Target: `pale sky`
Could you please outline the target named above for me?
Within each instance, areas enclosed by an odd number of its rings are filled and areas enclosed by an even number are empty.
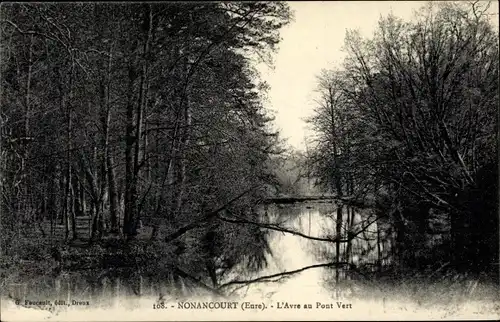
[[[381,16],[385,16],[391,13],[406,20],[412,19],[413,11],[426,3],[421,1],[329,1],[313,2],[315,1],[288,2],[295,14],[295,21],[286,26],[281,32],[282,41],[279,45],[279,50],[274,56],[274,71],[263,65],[259,65],[258,69],[261,73],[262,77],[270,86],[267,107],[276,115],[275,126],[281,130],[282,137],[288,138],[288,144],[297,149],[303,149],[306,132],[306,124],[302,119],[311,113],[314,106],[314,91],[316,87],[316,77],[323,68],[329,68],[342,62],[344,55],[342,51],[346,29],[357,29],[365,36],[371,36]],[[498,13],[498,3],[494,3],[496,10]]]

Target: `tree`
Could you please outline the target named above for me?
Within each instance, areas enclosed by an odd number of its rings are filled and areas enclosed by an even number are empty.
[[[489,245],[495,245],[496,218],[492,200],[478,201],[478,194],[485,186],[483,172],[497,175],[493,169],[496,151],[493,117],[498,100],[498,47],[492,27],[476,4],[470,8],[455,4],[432,4],[419,10],[416,22],[409,23],[392,16],[382,19],[372,39],[364,40],[355,32],[348,32],[346,39],[347,58],[338,77],[328,76],[331,86],[322,86],[332,102],[336,97],[327,90],[335,84],[343,100],[335,100],[335,111],[345,111],[347,122],[337,121],[333,127],[332,114],[321,106],[311,121],[320,134],[317,149],[317,169],[324,169],[322,177],[331,183],[326,171],[336,171],[339,163],[337,156],[328,154],[328,138],[335,137],[325,129],[336,129],[345,124],[348,132],[339,134],[337,140],[344,140],[350,148],[344,153],[348,161],[347,172],[360,174],[354,177],[354,194],[370,186],[369,192],[382,210],[390,214],[398,236],[399,247],[417,250],[402,257],[402,264],[416,267],[427,266],[428,241],[435,246],[434,235],[444,233],[433,231],[430,222],[436,220],[447,222],[450,232],[449,247],[454,268],[487,270],[496,252]],[[488,199],[495,200],[497,196],[489,195]]]
[[[65,4],[9,4],[1,8],[2,44],[6,44],[2,58],[2,171],[2,212],[9,215],[2,218],[2,225],[9,225],[12,235],[32,230],[31,219],[36,216],[43,236],[45,224],[50,220],[52,241],[59,243],[58,230],[63,230],[67,244],[72,245],[80,240],[92,244],[122,237],[131,245],[144,242],[141,225],[154,227],[146,239],[166,249],[174,248],[173,240],[182,244],[185,238],[195,239],[183,252],[190,255],[183,265],[194,268],[199,249],[211,277],[216,281],[220,274],[247,259],[252,267],[263,265],[267,249],[263,233],[254,227],[234,227],[215,218],[216,210],[250,218],[259,217],[253,205],[266,194],[262,187],[274,180],[269,158],[279,149],[277,134],[271,131],[270,119],[261,101],[265,86],[251,67],[255,55],[267,60],[279,41],[279,29],[290,21],[290,11],[285,3],[222,3]],[[217,247],[207,247],[206,239],[220,241]],[[79,225],[90,217],[90,227]],[[254,243],[261,247],[247,247]]]

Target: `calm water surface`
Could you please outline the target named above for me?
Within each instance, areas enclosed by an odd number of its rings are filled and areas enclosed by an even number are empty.
[[[122,269],[95,271],[60,272],[56,274],[40,274],[38,278],[18,284],[7,282],[2,292],[16,295],[24,300],[39,300],[64,301],[69,304],[76,300],[83,305],[41,307],[33,306],[26,307],[14,305],[14,301],[5,297],[2,303],[2,319],[12,321],[17,320],[34,321],[47,320],[78,321],[143,320],[225,320],[327,319],[331,320],[354,319],[402,319],[402,314],[411,319],[450,318],[498,318],[500,309],[494,312],[490,306],[482,307],[479,302],[464,301],[455,307],[445,306],[439,309],[435,306],[424,308],[399,297],[388,305],[385,296],[368,300],[353,300],[356,290],[362,284],[344,277],[341,292],[335,286],[335,270],[331,268],[313,268],[292,275],[277,282],[270,281],[253,283],[243,286],[228,288],[231,293],[225,300],[238,302],[238,310],[184,310],[176,307],[180,301],[216,300],[212,295],[193,286],[187,281],[181,282],[178,292],[172,286],[174,282],[171,278],[147,275],[131,269]],[[311,240],[287,233],[273,231],[268,235],[271,252],[267,257],[268,265],[258,272],[250,274],[242,267],[238,267],[228,274],[219,284],[223,284],[232,280],[247,280],[303,268],[307,266],[334,261],[334,244]],[[327,203],[307,203],[280,207],[274,205],[262,210],[264,220],[310,236],[323,237],[333,234],[335,205]],[[326,304],[335,305],[339,301],[352,304],[353,310],[330,309],[277,309],[277,304]],[[242,311],[241,305],[246,301],[267,306],[265,310],[255,309]],[[153,309],[157,303],[166,303],[168,308],[161,310]]]

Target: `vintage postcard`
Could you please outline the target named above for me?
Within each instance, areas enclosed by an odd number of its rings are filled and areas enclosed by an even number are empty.
[[[1,321],[158,321],[494,319],[500,319],[499,210],[498,199],[499,49],[498,2],[340,1],[322,2],[250,1],[216,1],[208,2],[78,2],[54,3],[5,2],[0,6],[1,78],[0,131]]]

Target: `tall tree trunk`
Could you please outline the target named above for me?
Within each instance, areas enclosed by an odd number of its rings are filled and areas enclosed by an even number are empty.
[[[398,266],[403,267],[405,266],[405,258],[404,254],[406,250],[407,252],[406,245],[406,241],[405,237],[406,233],[406,224],[402,215],[402,209],[398,210],[398,216],[395,220],[394,226],[395,230],[395,257],[397,257]]]
[[[24,215],[30,212],[28,210],[29,204],[28,200],[29,186],[29,179],[26,162],[27,162],[29,155],[29,144],[30,140],[29,137],[30,133],[29,128],[29,115],[31,107],[30,105],[31,93],[32,68],[33,62],[33,35],[31,35],[30,40],[29,51],[28,72],[26,85],[25,106],[24,129],[24,154],[21,161],[21,165],[22,181],[24,186],[22,191],[23,195],[21,204],[24,206],[22,212]]]
[[[131,223],[135,214],[135,198],[134,177],[133,158],[134,136],[134,111],[132,97],[133,86],[135,75],[134,67],[129,65],[129,86],[128,90],[129,96],[127,106],[126,116],[125,159],[125,185],[124,200],[125,206],[123,228],[123,234],[128,237],[135,234]]]
[[[75,208],[76,200],[77,199],[74,191],[74,187],[71,183],[70,186],[70,190],[69,199],[70,197],[69,210],[70,220],[71,224],[72,240],[74,240],[77,238],[76,221],[76,212]]]
[[[50,230],[51,242],[54,235],[55,225],[57,221],[58,214],[60,213],[60,187],[61,167],[59,163],[54,164],[54,175],[51,184],[49,184],[49,188],[48,195],[49,193],[48,204],[48,210],[50,221]]]
[[[334,166],[333,183],[335,189],[338,197],[343,197],[342,183],[341,178],[339,159],[339,154],[337,140],[338,140],[337,133],[336,125],[335,114],[334,98],[332,93],[330,93],[329,102],[331,122],[330,126],[332,145],[333,150],[332,153]],[[340,241],[342,232],[343,212],[343,207],[341,203],[337,204],[336,225],[336,234],[337,240],[335,244],[336,246],[336,262],[339,263],[340,261],[340,249],[341,243]],[[336,284],[339,285],[340,272],[340,268],[338,264],[336,267]]]
[[[71,172],[71,168],[68,164],[67,168],[70,170],[67,170],[66,174],[65,183],[65,201],[63,215],[64,213],[63,219],[64,217],[64,241],[68,241],[69,237],[69,233],[70,221],[70,184]]]
[[[101,237],[102,235],[102,226],[101,228],[102,220],[102,204],[99,200],[95,200],[93,204],[93,215],[91,225],[91,234],[90,239],[93,241]]]
[[[152,36],[153,20],[153,13],[151,4],[145,5],[147,12],[143,22],[147,29],[146,38],[144,44],[142,59],[142,69],[140,82],[139,95],[136,114],[137,116],[135,131],[135,142],[134,165],[134,170],[135,186],[137,190],[137,183],[140,173],[141,144],[142,140],[141,140],[143,121],[143,117],[148,95],[148,82],[150,46]],[[136,215],[132,222],[135,231],[137,227],[140,215],[136,204]],[[145,155],[141,157],[145,158]]]
[[[377,264],[379,272],[381,272],[383,267],[382,266],[382,254],[381,241],[381,237],[380,224],[377,220],[377,253],[378,257],[377,260]]]
[[[113,233],[117,233],[119,228],[118,221],[119,217],[118,210],[119,207],[118,202],[117,187],[116,178],[113,159],[112,152],[108,146],[105,153],[107,172],[107,181],[110,206],[110,231]],[[109,129],[109,125],[111,120],[111,105],[110,101],[111,91],[111,85],[112,79],[111,75],[112,61],[112,45],[110,45],[108,62],[107,81],[106,104],[106,117],[107,129]],[[110,143],[109,142],[109,135],[107,135],[107,140],[106,144]]]
[[[171,175],[173,162],[173,155],[174,151],[175,141],[172,141],[171,144],[170,149],[166,154],[170,156],[167,163],[167,168],[161,180],[162,184],[160,186],[156,191],[156,204],[155,217],[159,219],[161,211],[165,211],[169,212],[170,210],[168,206],[166,208],[163,204],[165,194],[164,191],[165,187],[165,183],[167,183],[168,190],[171,191],[171,181],[173,176]],[[153,229],[149,240],[154,240],[157,238],[159,227],[159,221],[155,221],[153,224]],[[160,166],[159,162],[157,162],[156,169],[158,173]],[[160,175],[157,175],[155,180],[160,181]],[[159,151],[158,146],[156,146],[156,154],[158,155]]]
[[[20,229],[24,219],[28,219],[26,215],[30,213],[29,208],[28,196],[29,194],[29,179],[27,163],[29,156],[29,142],[30,140],[29,121],[31,106],[30,102],[31,96],[32,67],[33,63],[33,34],[30,39],[28,58],[28,73],[26,83],[26,88],[24,100],[24,122],[23,127],[19,134],[22,151],[21,155],[20,174],[20,185],[17,190],[18,192],[16,200],[17,202],[16,212],[19,219],[15,221],[18,226],[18,233],[20,233]],[[16,240],[20,240],[20,234]]]
[[[61,109],[66,111],[66,170],[63,178],[64,186],[63,207],[62,218],[64,226],[64,237],[66,242],[69,237],[69,200],[70,196],[71,174],[71,153],[72,143],[71,141],[72,125],[71,106],[72,90],[73,72],[74,68],[71,64],[69,72],[69,78],[67,92],[67,96],[62,83],[63,76],[61,77],[59,90],[60,90]]]
[[[347,233],[348,239],[346,247],[346,254],[345,259],[346,257],[346,263],[349,263],[351,259],[352,249],[352,244],[353,240],[351,239],[350,234],[352,231],[354,223],[354,217],[355,213],[354,212],[354,208],[349,206],[346,208],[347,216]]]
[[[85,197],[85,193],[82,182],[78,181],[79,191],[80,195],[79,198],[81,206],[82,216],[86,216],[87,214],[87,201]]]
[[[187,37],[188,49],[187,47],[188,54],[184,56],[183,71],[185,82],[181,95],[181,107],[183,119],[180,141],[180,149],[179,179],[179,188],[175,204],[175,216],[180,215],[185,191],[186,179],[186,170],[187,164],[186,151],[187,151],[190,139],[191,123],[191,115],[189,95],[189,74],[190,72],[188,68],[189,63],[189,53],[190,49],[189,45],[191,37],[192,25],[192,17],[190,13],[190,20],[188,28]]]
[[[342,224],[343,208],[341,204],[337,205],[336,224],[336,234],[337,240],[335,244],[336,248],[336,262],[339,263],[341,262],[341,244],[340,240],[342,235]],[[339,279],[340,269],[339,265],[336,265],[336,281],[338,285]]]
[[[97,212],[101,215],[97,219],[97,227],[100,235],[103,230],[104,213],[103,213],[105,201],[104,200],[108,190],[109,172],[108,162],[109,163],[109,137],[110,117],[111,119],[110,111],[111,107],[110,102],[111,65],[112,61],[111,46],[108,52],[107,75],[102,77],[100,84],[100,92],[101,110],[100,119],[102,127],[101,147],[98,159],[100,171],[99,183],[100,181],[99,198],[98,202],[100,203],[99,207],[103,211]]]
[[[353,241],[350,234],[352,231],[354,223],[354,208],[351,206],[346,206],[346,218],[347,226],[346,224],[347,238],[346,251],[345,258],[345,262],[348,263],[350,262],[352,249],[352,243]],[[347,195],[352,196],[354,195],[354,182],[352,174],[347,174],[346,191]]]
[[[119,229],[119,218],[118,207],[119,209],[118,200],[116,178],[113,162],[112,154],[108,151],[107,161],[108,173],[108,183],[110,206],[110,225],[111,225],[110,229],[111,233],[117,233]]]
[[[149,46],[152,34],[152,24],[153,14],[151,5],[147,3],[148,12],[144,17],[144,26],[147,26],[146,38],[144,43],[143,52],[141,56],[142,68],[139,87],[139,93],[135,113],[136,119],[134,124],[134,110],[131,96],[129,99],[127,110],[126,157],[125,156],[126,178],[125,206],[124,233],[128,239],[133,239],[137,234],[138,217],[137,208],[137,185],[140,169],[140,162],[141,141],[140,137],[142,133],[143,114],[145,101],[145,97],[147,97],[146,89],[148,69],[149,51]],[[130,90],[133,90],[133,81],[135,77],[135,68],[129,65],[129,81]]]
[[[167,220],[171,225],[175,225],[176,221],[175,204],[177,193],[175,187],[176,179],[178,176],[179,169],[178,164],[180,157],[179,149],[180,149],[180,134],[182,127],[180,117],[180,107],[176,112],[176,116],[174,129],[172,135],[171,152],[167,168],[166,178],[167,178],[168,193],[167,212],[168,216]]]
[[[72,239],[74,240],[78,239],[78,234],[76,222],[76,216],[80,217],[84,215],[83,214],[81,196],[79,189],[80,188],[78,180],[77,181],[76,176],[72,176],[71,185],[71,196],[73,201],[72,208],[72,215],[71,213],[72,221],[72,228],[73,234]]]
[[[190,138],[191,117],[191,113],[189,105],[189,98],[186,96],[184,104],[185,104],[183,114],[183,129],[182,134],[180,140],[180,157],[179,161],[178,182],[179,188],[175,204],[175,217],[181,214],[186,182],[186,172],[187,164],[186,151],[188,147]]]

